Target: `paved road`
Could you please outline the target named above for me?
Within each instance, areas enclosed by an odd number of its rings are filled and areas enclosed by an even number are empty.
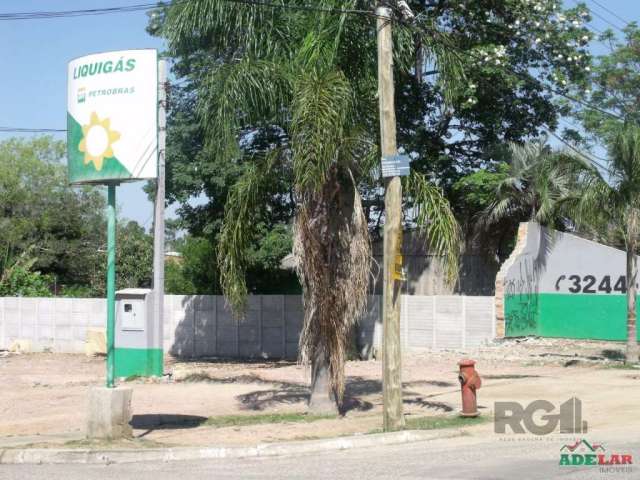
[[[390,478],[423,479],[535,480],[564,479],[581,480],[611,478],[623,479],[640,478],[640,466],[636,465],[633,473],[601,473],[598,467],[559,467],[559,449],[567,439],[515,441],[503,441],[493,436],[489,441],[474,437],[465,437],[402,445],[288,457],[253,459],[229,459],[151,464],[146,463],[109,465],[0,465],[0,480],[40,480],[61,479],[70,480],[103,479],[134,480],[241,479],[279,479],[283,478],[353,480],[359,478],[385,479]],[[635,462],[640,462],[640,437],[637,433],[633,440],[626,435],[605,444],[608,452],[632,453]]]

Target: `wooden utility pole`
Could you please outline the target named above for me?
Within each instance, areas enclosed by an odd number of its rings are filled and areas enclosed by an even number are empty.
[[[383,268],[384,279],[383,292],[383,431],[394,431],[404,427],[402,401],[400,330],[400,284],[396,270],[396,258],[401,255],[401,237],[402,231],[401,218],[402,188],[400,176],[386,178]],[[377,7],[377,17],[378,77],[378,88],[380,120],[381,154],[383,158],[397,155],[393,71],[393,50],[391,20],[391,10],[386,7]]]

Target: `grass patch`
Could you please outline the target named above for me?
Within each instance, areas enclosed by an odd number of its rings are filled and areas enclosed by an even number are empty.
[[[133,439],[107,440],[98,440],[80,439],[67,441],[63,443],[49,442],[41,442],[22,444],[13,446],[3,447],[7,449],[61,449],[59,448],[88,450],[95,449],[103,450],[126,449],[134,449],[157,448],[167,447],[167,445],[156,441],[145,439],[131,438]]]
[[[272,414],[244,415],[229,415],[209,417],[204,424],[215,428],[219,428],[237,426],[243,426],[265,424],[290,423],[308,423],[320,420],[333,419],[338,418],[333,415],[317,415],[301,413],[276,413]]]
[[[407,417],[406,422],[405,429],[412,430],[427,430],[453,428],[460,428],[473,426],[483,424],[491,421],[491,417],[487,415],[483,415],[476,417],[463,417],[455,415],[457,416],[443,416],[413,417]]]
[[[107,440],[95,440],[87,439],[73,440],[65,442],[64,446],[68,448],[79,449],[133,449],[160,448],[166,446],[165,444],[151,440],[138,438],[133,438],[131,439]]]
[[[448,416],[406,417],[404,430],[430,430],[454,428],[461,428],[479,425],[492,421],[492,417],[488,415],[483,415],[475,417]],[[383,429],[379,428],[368,433],[383,433]]]
[[[640,370],[640,364],[617,363],[611,363],[613,364],[609,364],[603,365],[603,368],[608,369],[634,370]]]

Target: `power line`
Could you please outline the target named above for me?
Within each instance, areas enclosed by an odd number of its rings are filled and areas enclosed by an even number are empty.
[[[499,65],[500,69],[507,71],[530,83],[540,87],[550,92],[582,105],[585,107],[620,120],[624,120],[624,118],[612,112],[603,109],[579,98],[575,97],[549,85],[537,78],[532,77],[528,72],[519,71],[506,65]],[[474,59],[477,61],[483,61],[482,58],[470,52],[462,50],[461,48],[450,44],[449,47],[456,51]],[[434,32],[437,34],[440,32]]]
[[[117,7],[98,9],[79,10],[58,12],[35,12],[4,14],[0,14],[0,20],[6,20],[36,18],[59,18],[63,16],[74,16],[113,13],[125,11],[132,11],[157,7],[157,4],[139,4],[123,7]],[[539,79],[533,77],[527,72],[521,72],[504,64],[500,69],[507,70],[528,82],[532,83],[550,92],[582,105],[587,108],[594,110],[617,119],[624,120],[620,116],[564,92],[545,83]],[[374,12],[359,10],[330,9],[305,5],[287,5],[255,0],[222,0],[232,3],[281,8],[287,8],[345,14],[365,14],[372,17],[376,16]],[[62,132],[67,131],[62,129],[38,129],[7,127],[0,127],[0,132],[31,132],[35,133],[54,132]],[[479,57],[454,45],[449,46],[456,51],[473,58],[477,61],[483,60]],[[415,28],[415,26],[399,21],[404,27]],[[418,29],[420,33],[427,33]],[[191,0],[181,0],[187,2]],[[33,15],[41,15],[36,17]]]
[[[595,16],[599,18],[603,21],[609,25],[622,32],[623,30],[617,25],[610,21],[605,17],[587,6],[587,9]],[[573,2],[579,5],[581,4],[576,0]]]
[[[156,3],[145,3],[126,6],[94,9],[89,9],[58,11],[13,12],[0,14],[0,21],[34,20],[41,19],[51,19],[103,15],[119,13],[126,13],[156,9],[160,6]],[[328,13],[339,14],[349,14],[366,15],[374,17],[376,16],[375,12],[367,10],[328,8],[302,4],[301,5],[277,3],[259,0],[222,0],[228,3],[282,9]],[[186,3],[192,0],[182,0],[175,3]]]
[[[4,13],[0,14],[0,21],[21,20],[47,19],[72,17],[101,15],[119,13],[134,12],[158,7],[158,4],[138,4],[134,5],[117,7],[94,9],[71,10],[63,11],[45,11],[23,12],[18,12]]]
[[[47,133],[62,132],[66,132],[66,129],[41,128],[32,128],[12,127],[0,126],[0,132],[19,133]]]
[[[595,0],[591,0],[594,4],[598,6],[622,22],[626,26],[628,26],[630,22],[627,21],[616,13],[604,5]]]
[[[589,22],[584,25],[587,29],[596,34],[597,34],[595,39],[597,42],[602,44],[606,48],[613,53],[615,51],[610,44],[606,43],[598,38],[597,37],[603,35],[605,32],[596,27]],[[613,26],[619,30],[617,26],[607,21],[607,19],[599,15],[590,8],[585,4],[585,8],[592,14],[599,17],[606,22]],[[576,5],[581,6],[584,5],[576,0],[573,0]]]
[[[547,126],[543,126],[544,130],[580,156],[587,160],[593,165],[607,172],[609,171],[608,167],[604,166],[595,159],[581,151],[573,145],[560,136],[555,133],[549,128]]]
[[[584,130],[584,128],[575,124],[571,122],[565,117],[560,117],[559,120],[560,123],[564,123],[564,126],[577,131],[581,129]],[[609,160],[592,152],[589,152],[590,156],[600,161],[607,163],[609,162]]]

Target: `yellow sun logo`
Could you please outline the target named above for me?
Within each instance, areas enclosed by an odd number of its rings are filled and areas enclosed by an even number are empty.
[[[89,125],[82,125],[83,137],[79,145],[79,151],[84,153],[84,164],[93,163],[97,171],[101,171],[105,158],[114,157],[112,146],[120,137],[120,133],[110,129],[110,120],[107,118],[100,120],[96,112],[92,112]]]

